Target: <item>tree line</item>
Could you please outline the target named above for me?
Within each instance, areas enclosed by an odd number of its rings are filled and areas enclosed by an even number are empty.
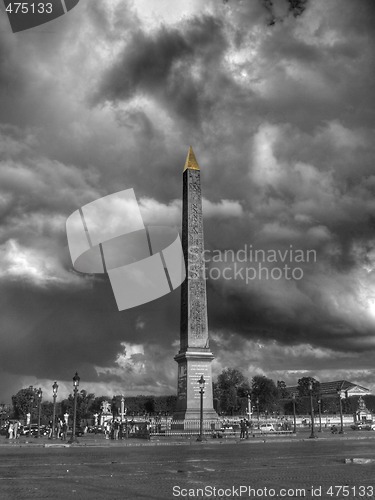
[[[250,382],[238,369],[227,368],[222,371],[213,387],[216,404],[216,409],[219,414],[232,415],[240,413],[246,413],[248,404],[248,396],[250,398],[253,417],[258,413],[264,415],[292,415],[295,407],[296,415],[309,415],[311,406],[309,385],[312,384],[312,399],[314,412],[318,412],[320,403],[320,412],[329,414],[338,413],[340,404],[337,395],[321,395],[320,390],[320,382],[311,377],[303,377],[298,380],[294,403],[285,382],[281,380],[275,381],[263,375],[255,375]],[[358,404],[359,396],[352,396],[341,400],[343,413],[352,414],[358,410]],[[375,413],[375,396],[369,395],[362,397],[368,410]]]
[[[127,397],[125,400],[126,415],[130,417],[137,415],[157,415],[161,416],[170,415],[174,412],[177,396],[140,396]],[[83,389],[77,393],[77,418],[78,422],[93,419],[95,414],[100,414],[102,402],[105,401],[109,402],[111,406],[111,411],[116,417],[119,413],[121,408],[121,395],[112,397],[104,395],[97,397],[94,393],[90,393]],[[17,392],[12,398],[12,412],[10,417],[16,419],[26,419],[27,414],[31,414],[31,421],[35,422],[38,416],[39,409],[38,404],[38,390],[31,386]],[[72,415],[73,411],[74,397],[71,393],[68,397],[56,403],[56,416],[61,419],[65,413]],[[41,420],[43,424],[53,419],[53,403],[50,401],[41,401]]]
[[[275,381],[263,375],[255,375],[250,382],[238,369],[226,368],[221,373],[213,384],[214,407],[219,415],[227,415],[246,414],[250,397],[253,419],[259,414],[266,415],[293,415],[293,401],[284,381]],[[310,397],[309,384],[312,383],[313,407],[317,413],[319,399],[321,412],[330,414],[339,412],[339,401],[337,396],[321,397],[320,392],[320,382],[310,377],[303,377],[298,380],[296,397],[294,402],[296,413],[302,415],[310,414]],[[162,396],[140,395],[125,398],[125,406],[128,416],[141,415],[170,416],[174,413],[177,399],[176,395]],[[77,393],[77,421],[93,419],[95,414],[100,414],[102,401],[108,401],[111,405],[111,410],[117,416],[121,406],[121,396],[98,396],[83,389]],[[18,419],[26,419],[26,415],[30,412],[32,421],[36,421],[38,413],[38,404],[37,389],[31,386],[17,392],[12,398],[12,408],[7,416]],[[56,415],[61,418],[65,413],[72,414],[74,398],[71,393],[68,397],[58,402],[56,406]],[[353,397],[342,399],[342,408],[344,413],[353,414],[358,408],[358,397]],[[47,422],[52,419],[53,411],[53,403],[49,401],[41,401],[41,412],[42,422]],[[363,398],[369,411],[375,412],[375,396],[370,395]]]

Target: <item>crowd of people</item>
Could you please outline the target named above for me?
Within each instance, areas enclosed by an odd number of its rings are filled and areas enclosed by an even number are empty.
[[[6,439],[17,439],[21,436],[30,435],[36,435],[38,431],[38,425],[23,424],[18,420],[6,420],[2,428],[5,429],[5,435]],[[66,420],[58,419],[54,428],[53,428],[51,420],[47,426],[43,425],[39,427],[39,431],[41,435],[47,435],[51,438],[54,431],[56,437],[60,438],[62,441],[67,439],[68,426]]]
[[[127,420],[122,421],[115,418],[106,422],[100,426],[97,425],[89,428],[88,424],[81,426],[77,426],[75,431],[79,430],[80,434],[76,435],[83,435],[89,432],[95,434],[100,433],[104,434],[105,439],[112,439],[117,440],[127,438],[133,434],[150,435],[151,427],[151,421],[137,422],[133,420]],[[66,441],[69,429],[68,424],[65,419],[57,419],[53,427],[51,419],[47,425],[42,425],[38,427],[36,424],[24,424],[17,420],[7,420],[2,427],[3,431],[7,439],[16,439],[22,436],[35,436],[38,432],[43,436],[53,437]]]
[[[139,434],[144,434],[146,437],[150,435],[151,425],[151,421],[140,422],[136,422],[133,420],[128,421],[126,418],[124,421],[115,418],[106,422],[103,427],[105,439],[112,439],[116,440],[128,438],[130,434],[138,433]],[[94,428],[94,432],[98,432],[98,428]]]
[[[17,421],[7,421],[5,422],[6,430],[6,438],[9,439],[17,439],[23,431],[23,426],[20,421],[16,420]]]

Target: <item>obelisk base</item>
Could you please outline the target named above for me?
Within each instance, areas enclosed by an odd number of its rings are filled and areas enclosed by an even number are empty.
[[[209,348],[188,348],[183,352],[181,352],[174,358],[178,364],[178,387],[176,411],[173,417],[176,420],[183,421],[200,420],[200,387],[198,382],[202,374],[205,381],[203,399],[203,420],[217,420],[218,416],[213,406],[211,363],[214,357]]]

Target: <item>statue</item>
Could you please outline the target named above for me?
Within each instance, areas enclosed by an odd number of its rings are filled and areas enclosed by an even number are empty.
[[[358,409],[362,411],[366,411],[367,410],[366,405],[363,399],[362,400],[362,396],[359,396],[358,405]]]
[[[111,412],[111,404],[107,401],[103,401],[101,404],[101,409],[102,413],[106,414],[110,414]]]

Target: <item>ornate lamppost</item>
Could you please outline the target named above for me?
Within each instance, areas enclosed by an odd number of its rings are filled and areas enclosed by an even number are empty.
[[[309,388],[310,396],[310,402],[311,420],[311,433],[309,437],[312,438],[316,438],[317,436],[315,435],[314,428],[314,418],[313,399],[313,386],[311,381],[309,381],[308,390]]]
[[[74,443],[78,443],[78,440],[76,436],[76,421],[77,401],[77,396],[80,379],[77,372],[76,372],[74,377],[73,378],[74,403],[73,410],[73,423],[72,434],[70,440],[67,442],[70,444]]]
[[[197,439],[197,441],[202,441],[204,440],[203,435],[203,399],[205,382],[203,375],[202,375],[200,379],[198,381],[200,389],[200,430],[199,435]]]
[[[113,421],[115,420],[116,408],[116,403],[117,401],[116,396],[113,396],[112,401],[112,415]]]
[[[260,429],[260,411],[259,402],[259,398],[258,396],[256,400],[257,408],[257,415],[258,425],[258,429]]]
[[[318,432],[322,432],[322,428],[321,413],[321,399],[319,396],[318,403],[319,419],[319,428]]]
[[[344,434],[343,425],[343,417],[342,406],[341,395],[341,391],[339,387],[337,390],[337,392],[339,400],[340,419],[340,429],[339,434]]]
[[[51,439],[55,439],[56,438],[55,431],[56,410],[56,400],[58,388],[58,385],[56,380],[52,386],[53,392],[53,411],[52,428]]]
[[[292,394],[293,412],[293,423],[294,421],[293,428],[293,433],[296,434],[296,397],[295,393]]]
[[[42,395],[42,391],[40,387],[37,393],[38,403],[38,423],[37,438],[40,438],[40,432],[41,414],[41,407]]]

